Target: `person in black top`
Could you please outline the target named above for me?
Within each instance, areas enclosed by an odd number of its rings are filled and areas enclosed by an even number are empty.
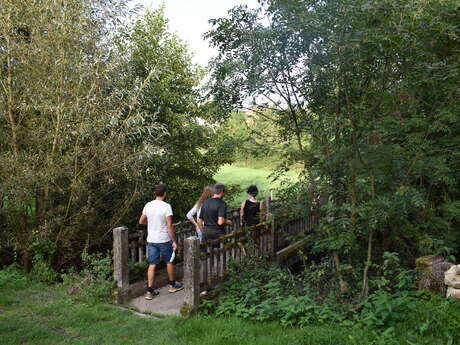
[[[225,234],[225,225],[231,225],[231,221],[226,219],[227,205],[222,199],[225,194],[225,185],[220,183],[213,186],[213,196],[204,202],[199,215],[198,221],[203,230],[203,242],[217,238]]]
[[[248,200],[243,201],[241,205],[240,212],[240,221],[242,225],[247,226],[252,226],[260,223],[261,218],[261,214],[263,213],[264,208],[264,204],[257,201],[256,197],[258,193],[257,185],[250,185],[247,190],[248,196]]]

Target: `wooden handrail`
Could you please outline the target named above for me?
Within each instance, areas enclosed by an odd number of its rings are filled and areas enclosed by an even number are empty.
[[[294,251],[299,244],[295,243],[289,250],[281,250],[291,244],[290,240],[299,234],[310,230],[318,224],[318,219],[314,217],[276,220],[271,208],[267,206],[267,221],[250,227],[241,227],[239,221],[239,210],[229,210],[229,218],[234,218],[234,224],[228,228],[231,232],[220,237],[200,244],[194,228],[189,220],[174,223],[177,238],[180,250],[184,250],[184,253],[179,252],[179,259],[185,259],[184,266],[198,268],[199,272],[194,271],[188,278],[187,286],[193,283],[192,292],[190,299],[196,303],[196,291],[200,289],[195,284],[211,286],[225,278],[230,262],[238,262],[246,255],[266,256],[274,258],[278,255],[282,257]],[[114,229],[114,257],[115,277],[118,283],[119,301],[124,300],[130,290],[128,261],[143,262],[147,254],[146,229],[129,231],[126,227]],[[192,259],[187,256],[187,252],[193,251]],[[253,244],[247,248],[244,247],[249,242]]]

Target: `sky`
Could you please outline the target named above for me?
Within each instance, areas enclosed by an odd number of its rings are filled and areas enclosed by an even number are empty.
[[[165,5],[165,15],[168,20],[171,31],[175,32],[187,43],[190,50],[194,56],[193,61],[203,66],[206,66],[211,57],[216,55],[216,51],[208,46],[208,42],[203,39],[203,34],[209,30],[212,26],[208,23],[208,19],[224,17],[231,8],[238,5],[246,5],[251,8],[257,8],[257,0],[133,0],[147,8],[156,9],[163,4]]]

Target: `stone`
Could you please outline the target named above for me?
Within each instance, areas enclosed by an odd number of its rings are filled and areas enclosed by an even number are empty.
[[[457,289],[452,287],[448,287],[446,295],[447,298],[451,297],[456,299],[460,299],[460,289]]]
[[[438,256],[427,255],[427,256],[420,257],[416,259],[416,267],[417,271],[425,273],[429,273],[432,272],[433,266],[439,264],[443,262],[443,258]]]
[[[449,287],[451,287],[455,289],[460,289],[460,273],[459,275],[460,269],[460,265],[455,265],[445,272],[444,279],[444,283]]]

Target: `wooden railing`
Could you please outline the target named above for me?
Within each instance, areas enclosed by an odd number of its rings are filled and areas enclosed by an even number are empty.
[[[300,233],[311,231],[319,222],[313,217],[303,217],[292,219],[275,218],[270,212],[270,206],[267,201],[266,209],[265,222],[250,228],[241,228],[239,216],[239,209],[230,211],[227,218],[232,220],[232,225],[227,227],[227,234],[215,240],[200,244],[192,224],[187,221],[174,224],[178,245],[178,263],[176,271],[179,277],[183,274],[186,287],[186,295],[190,297],[186,302],[195,308],[194,292],[204,286],[209,287],[214,285],[225,278],[230,262],[238,262],[246,255],[264,256],[276,258],[278,253],[291,244]],[[123,303],[129,298],[139,294],[145,289],[145,282],[130,284],[129,277],[129,262],[141,263],[147,260],[146,229],[129,232],[126,227],[120,227],[113,230],[114,242],[113,247],[114,275],[118,288],[118,302]],[[161,272],[157,272],[156,281],[161,276]]]
[[[147,258],[147,244],[146,240],[147,234],[147,229],[129,231],[127,227],[120,227],[113,230],[113,254],[114,278],[117,282],[117,301],[122,304],[130,297],[140,293],[144,288],[143,284],[130,283],[129,263],[139,263],[146,262]],[[175,233],[178,245],[178,251],[176,254],[176,260],[179,264],[179,269],[175,271],[181,277],[183,270],[181,265],[184,257],[184,242],[186,238],[196,235],[196,231],[192,223],[188,221],[183,221],[174,224]],[[239,209],[229,210],[227,217],[232,221],[232,225],[227,227],[226,231],[230,233],[240,228]],[[162,276],[162,272],[158,272],[156,280]]]
[[[238,262],[249,253],[258,256],[273,256],[275,252],[273,237],[274,233],[270,222],[266,222],[249,228],[242,228],[222,236],[218,239],[199,244],[200,250],[200,256],[199,258],[201,266],[200,285],[209,287],[220,281],[225,277],[228,267],[231,262]],[[189,253],[185,253],[186,258]]]
[[[129,232],[128,237],[128,245],[129,249],[128,260],[130,262],[136,262],[140,263],[145,261],[147,258],[147,243],[146,241],[147,233],[146,229]],[[191,222],[187,221],[183,221],[174,224],[175,233],[178,246],[178,252],[176,254],[180,262],[183,258],[183,244],[185,239],[196,234],[195,228]],[[231,233],[237,229],[240,229],[240,224],[239,209],[235,209],[228,212],[227,220],[228,219],[232,220],[232,225],[226,227],[226,231]]]
[[[303,238],[291,244],[286,238],[294,238],[300,234],[313,230],[318,223],[314,217],[298,218],[283,222],[276,222],[272,215],[267,221],[252,227],[238,229],[215,240],[200,244],[198,238],[194,236],[187,238],[184,242],[184,281],[186,310],[193,310],[199,305],[199,294],[203,286],[212,287],[225,278],[230,263],[237,263],[245,256],[263,256],[271,259],[286,258],[293,255],[301,248],[301,244],[305,243]]]

